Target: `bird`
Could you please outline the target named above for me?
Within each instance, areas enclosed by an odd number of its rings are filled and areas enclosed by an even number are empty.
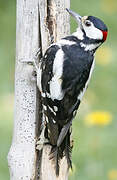
[[[94,58],[96,50],[105,42],[107,37],[108,31],[107,27],[102,20],[96,17],[92,16],[81,16],[75,12],[69,9],[66,9],[69,14],[74,18],[78,24],[77,31],[69,35],[50,45],[47,49],[45,53],[40,62],[39,67],[37,71],[37,85],[41,93],[42,99],[43,112],[45,119],[45,123],[44,136],[52,147],[50,154],[50,159],[53,159],[55,163],[55,170],[57,177],[59,174],[59,164],[61,159],[65,156],[68,163],[68,167],[72,167],[71,154],[71,150],[70,139],[72,122],[76,114],[85,92],[88,86],[94,68],[95,62]]]

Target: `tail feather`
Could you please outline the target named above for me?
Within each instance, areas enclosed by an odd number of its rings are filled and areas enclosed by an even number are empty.
[[[64,127],[62,128],[57,141],[57,146],[59,147],[65,138],[68,132],[71,125],[72,121],[69,121],[66,125],[62,126]]]
[[[59,176],[59,170],[60,160],[65,156],[67,160],[68,166],[72,168],[71,153],[72,151],[70,145],[70,131],[71,121],[70,121],[62,127],[56,124],[52,124],[54,123],[50,120],[47,127],[49,140],[51,145],[52,145],[52,148],[50,154],[49,159],[53,161],[55,165],[56,176]]]
[[[54,161],[55,167],[56,175],[59,176],[59,170],[60,160],[65,156],[67,160],[68,165],[69,166],[67,167],[72,169],[72,162],[71,158],[72,148],[70,146],[70,133],[68,132],[65,138],[60,147],[54,146],[53,146],[51,150],[49,159]]]
[[[55,164],[56,176],[59,176],[59,164],[60,158],[59,147],[55,146],[57,147],[52,147],[50,154],[50,155],[49,159],[54,161]]]
[[[68,145],[66,145],[65,150],[65,155],[67,159],[68,167],[72,169],[72,159],[71,161],[72,157],[71,159],[72,150],[70,146]]]
[[[56,165],[55,164],[56,171],[56,175],[59,176],[59,152],[58,154],[59,149],[60,148],[56,147],[56,151],[55,155]]]

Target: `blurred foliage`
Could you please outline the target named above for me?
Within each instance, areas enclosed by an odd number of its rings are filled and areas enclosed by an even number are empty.
[[[6,93],[13,92],[14,71],[15,53],[15,8],[16,10],[15,0],[10,1],[6,0],[0,0],[0,60],[1,58],[0,65],[0,84],[1,82],[0,89],[0,94],[4,94]]]
[[[116,21],[117,13],[117,0],[76,0],[71,0],[71,9],[77,12],[81,15],[91,15],[96,16],[100,18],[107,24],[109,31],[107,40],[105,44],[97,51],[96,62],[96,66],[88,89],[79,110],[78,114],[73,123],[73,131],[74,145],[72,157],[73,157],[73,171],[70,171],[70,175],[69,180],[117,180],[117,135],[116,131],[117,125],[117,97],[116,93],[117,87],[116,81],[117,73],[117,65],[116,61],[117,57],[116,49],[117,39],[117,25]],[[15,32],[16,4],[15,0],[10,1],[6,0],[0,0],[0,70],[0,99],[1,97],[0,106],[0,166],[0,179],[5,180],[9,180],[9,175],[7,161],[6,157],[9,150],[11,141],[13,126],[13,107],[14,79],[15,45]],[[75,31],[76,26],[76,22],[71,18],[71,32]],[[93,121],[93,125],[87,125]],[[91,122],[87,120],[90,118]]]

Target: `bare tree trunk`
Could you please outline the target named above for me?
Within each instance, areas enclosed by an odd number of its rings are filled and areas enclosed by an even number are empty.
[[[60,39],[65,36],[69,34],[70,29],[69,18],[68,14],[66,12],[65,8],[69,8],[70,6],[70,0],[40,0],[40,5],[39,7],[43,9],[43,12],[40,8],[40,21],[41,29],[42,47],[44,53],[48,46],[49,39],[48,32],[52,37],[52,34],[54,38],[54,42],[58,41]],[[49,159],[49,155],[51,148],[51,146],[47,145],[45,145],[43,149],[42,159],[41,170],[41,180],[67,180],[68,178],[68,167],[67,162],[65,158],[63,158],[61,162],[60,169],[59,177],[57,179],[55,172],[55,168],[51,161]],[[46,22],[44,25],[43,21],[44,23],[46,19]],[[48,31],[47,33],[47,29],[48,27]],[[42,6],[43,3],[43,8]],[[45,26],[46,23],[46,27]]]
[[[68,180],[68,172],[67,163],[65,158],[61,161],[60,170],[60,176],[57,178],[55,174],[54,166],[48,157],[51,146],[45,145],[43,150],[42,157],[43,158],[39,157],[41,153],[37,153],[35,149],[36,141],[38,137],[38,133],[36,133],[40,131],[41,117],[39,120],[39,115],[37,115],[41,113],[41,108],[39,108],[39,104],[41,107],[41,100],[36,86],[36,82],[33,78],[33,74],[34,70],[31,65],[21,63],[19,60],[23,58],[26,59],[31,59],[38,48],[41,46],[43,55],[49,44],[50,35],[54,37],[54,41],[56,41],[62,37],[66,36],[69,32],[69,19],[68,15],[65,10],[65,8],[69,8],[70,4],[70,0],[17,0],[17,17],[16,40],[16,59],[15,82],[15,107],[14,128],[12,144],[8,156],[8,161],[10,172],[10,180],[34,180],[39,178],[42,180]],[[41,169],[40,174],[38,168],[40,161],[41,163]],[[42,159],[39,161],[37,160]]]

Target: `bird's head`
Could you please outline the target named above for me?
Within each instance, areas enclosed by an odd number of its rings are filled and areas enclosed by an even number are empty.
[[[81,31],[84,33],[87,38],[95,40],[95,41],[103,43],[106,40],[108,31],[107,27],[102,20],[98,19],[97,17],[91,16],[83,16],[83,17],[76,13],[68,9],[67,10],[71,16],[72,15],[75,18]]]

